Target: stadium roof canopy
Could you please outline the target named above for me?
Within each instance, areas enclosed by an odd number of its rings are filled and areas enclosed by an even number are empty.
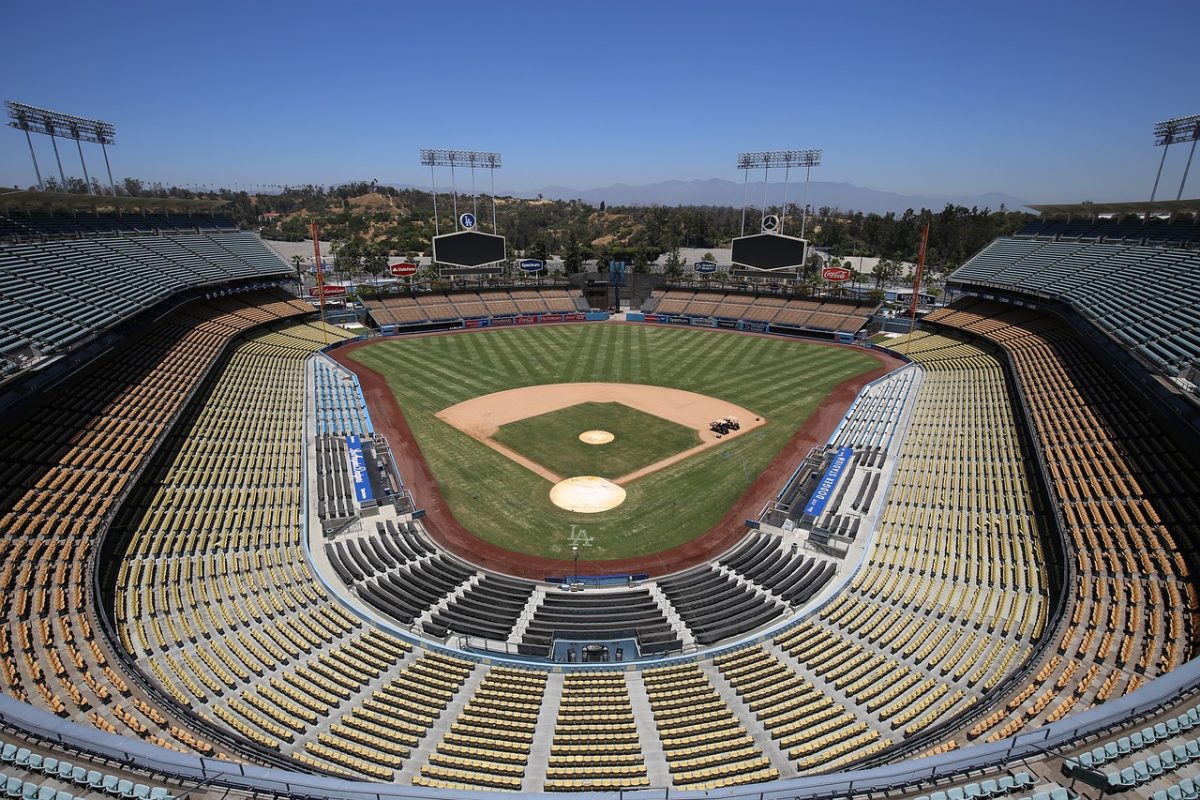
[[[1200,214],[1200,199],[1169,201],[1104,203],[1090,202],[1059,204],[1030,204],[1026,207],[1033,209],[1046,216],[1092,216],[1100,214],[1131,214],[1144,215],[1167,214]]]
[[[141,197],[48,192],[37,190],[6,189],[0,188],[0,210],[14,207],[98,211],[103,209],[120,211],[150,209],[206,212],[215,210],[226,204],[227,200],[201,199],[187,199],[172,197]]]

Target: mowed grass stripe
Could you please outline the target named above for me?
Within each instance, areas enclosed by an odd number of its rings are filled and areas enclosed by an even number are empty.
[[[583,557],[594,560],[652,553],[687,541],[711,527],[788,440],[834,384],[877,366],[875,359],[851,349],[823,347],[796,341],[666,327],[607,324],[581,324],[408,339],[389,339],[353,352],[352,357],[386,375],[452,511],[461,523],[483,539],[509,549],[557,558],[570,557],[568,538],[572,525],[585,527],[595,544]],[[603,514],[581,515],[558,510],[548,501],[550,483],[432,416],[439,410],[472,397],[519,386],[582,381],[643,382],[694,391],[743,406],[769,419],[771,423],[628,485],[626,504]]]

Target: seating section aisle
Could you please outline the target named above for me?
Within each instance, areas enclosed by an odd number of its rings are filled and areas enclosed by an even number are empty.
[[[415,785],[446,789],[498,789],[520,790],[525,776],[547,679],[547,673],[495,667],[490,670],[466,705],[413,781]]]
[[[4,618],[0,630],[0,658],[9,695],[110,731],[121,730],[154,742],[209,753],[213,749],[150,706],[106,653],[105,641],[94,631],[89,612],[100,601],[92,593],[92,547],[161,438],[224,347],[235,336],[266,319],[294,317],[309,310],[267,291],[184,306],[161,321],[157,327],[93,369],[85,370],[47,398],[45,404],[27,418],[11,422],[0,447],[0,521],[3,551],[0,584]]]
[[[698,666],[693,664],[645,670],[643,676],[658,732],[670,769],[673,784],[678,787],[706,790],[776,779],[780,775]]]
[[[970,734],[1000,738],[1019,730],[1024,724],[1056,719],[1134,690],[1146,680],[1174,668],[1196,654],[1197,595],[1190,579],[1195,548],[1190,534],[1200,525],[1200,485],[1194,465],[1178,448],[1158,418],[1144,410],[1119,379],[1105,370],[1060,317],[996,302],[968,301],[931,314],[931,321],[990,340],[1006,350],[1033,422],[1033,434],[1050,477],[1052,497],[1061,509],[1077,577],[1070,593],[1069,619],[1055,653],[1048,656],[1036,680]]]
[[[577,292],[548,288],[541,290],[526,289],[498,290],[449,294],[419,294],[388,297],[367,301],[367,308],[377,325],[407,325],[488,317],[508,317],[522,315],[566,314],[577,312]]]
[[[562,693],[552,740],[544,787],[546,791],[617,791],[649,787],[645,762],[644,744],[640,739],[629,694],[626,676],[620,672],[573,672],[563,676]]]
[[[854,333],[865,325],[869,316],[878,308],[878,303],[835,302],[818,299],[793,299],[691,290],[669,289],[657,294],[651,310],[654,314],[669,315],[730,318],[817,331]]]
[[[951,275],[950,282],[968,288],[995,288],[1069,303],[1101,329],[1156,366],[1173,374],[1186,364],[1200,359],[1200,250],[1113,243],[1090,243],[1082,241],[1045,241],[1026,239],[998,239]]]
[[[45,352],[62,349],[150,307],[173,294],[194,287],[237,280],[272,278],[290,274],[290,268],[252,233],[213,231],[202,233],[125,238],[71,239],[18,243],[0,242],[0,291],[7,300],[0,309],[0,353],[12,353],[30,348]]]

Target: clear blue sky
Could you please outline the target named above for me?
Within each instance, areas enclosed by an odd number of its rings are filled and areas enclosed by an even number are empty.
[[[934,194],[1004,192],[1034,201],[1146,199],[1161,155],[1149,134],[1155,121],[1200,112],[1200,1],[1010,3],[948,2],[671,2],[610,0],[539,2],[141,2],[42,2],[4,0],[0,12],[7,34],[0,52],[4,98],[114,122],[119,142],[110,152],[115,174],[166,183],[240,185],[371,180],[428,185],[428,172],[417,164],[420,147],[496,150],[504,156],[496,188],[521,192],[554,183],[578,188],[710,177],[740,180],[735,157],[742,150],[823,147],[824,163],[812,177],[897,192]],[[23,134],[0,130],[0,184],[25,186],[35,182]],[[1182,172],[1186,147],[1172,147],[1163,181],[1172,198]],[[56,172],[48,139],[36,143],[43,174]],[[81,175],[74,146],[60,147],[68,174]],[[93,174],[103,167],[98,147],[84,151]],[[1192,196],[1200,195],[1199,163],[1189,181]]]

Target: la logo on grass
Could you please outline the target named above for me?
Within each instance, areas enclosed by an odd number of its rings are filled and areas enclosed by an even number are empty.
[[[568,544],[572,546],[581,547],[593,547],[593,537],[586,533],[586,529],[580,527],[576,524],[571,524],[571,531],[568,537]]]

